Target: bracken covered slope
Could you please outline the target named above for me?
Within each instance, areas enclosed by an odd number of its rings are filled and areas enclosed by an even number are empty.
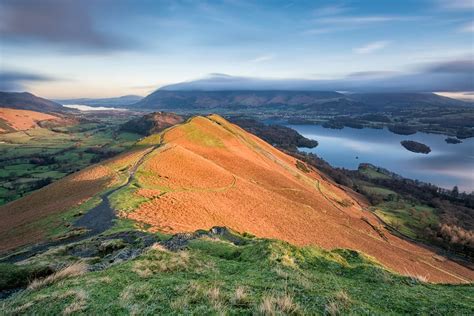
[[[49,114],[34,111],[24,110],[20,110],[8,108],[0,108],[0,133],[16,131],[21,130],[27,130],[38,126],[38,122],[45,121],[45,120],[52,121],[58,121],[62,119],[57,116]]]
[[[353,193],[331,182],[318,172],[218,116],[214,115],[207,117],[196,117],[183,124],[167,130],[160,137],[152,136],[143,143],[160,142],[160,146],[152,152],[138,169],[135,183],[127,190],[120,192],[117,201],[138,201],[127,209],[121,208],[120,202],[116,206],[123,216],[150,225],[155,231],[184,232],[210,228],[217,225],[229,227],[240,232],[248,232],[261,237],[281,239],[297,245],[318,245],[328,249],[347,248],[358,250],[374,257],[385,266],[402,274],[421,275],[434,282],[468,282],[474,280],[473,271],[438,255],[429,250],[391,235],[365,207],[364,203],[356,199]]]

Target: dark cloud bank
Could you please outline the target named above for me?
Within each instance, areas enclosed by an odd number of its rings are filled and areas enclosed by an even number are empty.
[[[202,79],[169,85],[161,89],[166,90],[329,90],[359,92],[431,92],[442,91],[451,92],[474,91],[474,61],[467,59],[420,65],[417,70],[411,73],[383,72],[361,72],[351,74],[342,79],[326,80],[294,79],[272,79],[230,76],[223,74],[212,74]]]
[[[53,81],[57,79],[51,77],[39,74],[13,71],[0,71],[0,91],[24,91],[24,84],[28,82],[32,82]]]
[[[43,42],[56,44],[62,48],[81,49],[90,51],[99,50],[115,50],[130,46],[130,42],[124,39],[116,37],[112,34],[106,33],[97,26],[97,22],[93,17],[94,8],[102,1],[95,2],[87,0],[2,0],[0,3],[0,34],[3,40],[29,42]]]

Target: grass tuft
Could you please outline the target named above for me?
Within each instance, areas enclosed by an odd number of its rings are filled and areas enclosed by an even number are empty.
[[[281,314],[292,315],[296,315],[301,314],[301,309],[299,305],[295,302],[293,296],[287,294],[280,295],[267,295],[263,296],[262,300],[258,308],[258,312],[263,315],[274,315]]]
[[[52,274],[45,278],[41,279],[36,279],[31,282],[28,286],[28,290],[36,290],[55,283],[62,280],[84,274],[88,270],[88,266],[85,262],[79,261],[68,266]]]

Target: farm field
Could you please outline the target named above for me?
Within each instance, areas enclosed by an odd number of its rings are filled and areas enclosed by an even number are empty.
[[[95,163],[115,155],[131,147],[140,136],[136,134],[118,131],[118,126],[125,120],[106,118],[88,120],[74,125],[48,128],[35,127],[31,129],[0,134],[0,205],[13,201],[35,190]]]

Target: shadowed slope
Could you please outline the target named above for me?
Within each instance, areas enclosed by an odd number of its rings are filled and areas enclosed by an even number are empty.
[[[464,282],[474,279],[474,272],[453,262],[441,259],[430,251],[395,237],[385,230],[371,213],[363,209],[365,205],[343,189],[326,179],[322,174],[274,148],[268,144],[218,116],[196,117],[184,124],[164,132],[161,138],[162,146],[154,151],[138,170],[138,188],[133,194],[147,199],[135,211],[125,214],[129,218],[151,225],[156,230],[175,232],[192,231],[198,229],[207,229],[215,225],[226,226],[241,232],[249,232],[262,237],[282,239],[298,245],[316,244],[327,248],[349,248],[362,251],[374,257],[388,267],[401,273],[422,275],[433,281],[446,282]]]

